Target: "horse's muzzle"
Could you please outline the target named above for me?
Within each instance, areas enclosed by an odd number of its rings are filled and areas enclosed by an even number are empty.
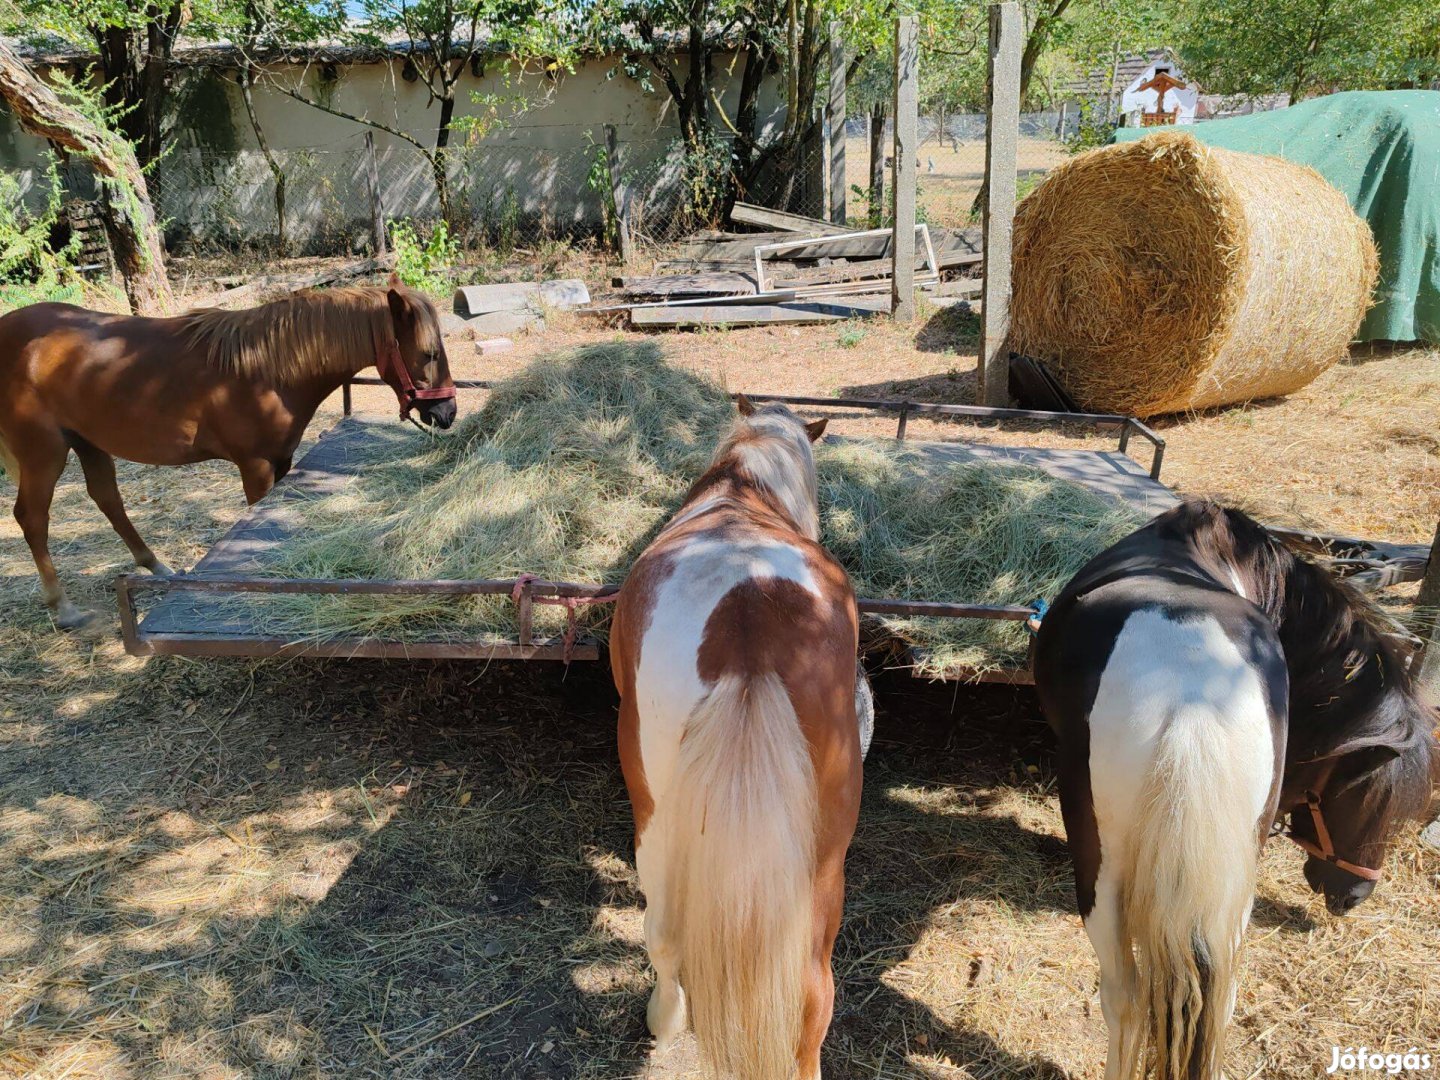
[[[431,401],[421,401],[416,403],[415,408],[423,422],[433,427],[443,430],[448,429],[452,426],[457,414],[457,405],[455,399],[450,398]]]

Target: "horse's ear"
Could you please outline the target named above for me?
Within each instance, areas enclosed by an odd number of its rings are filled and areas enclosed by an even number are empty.
[[[817,442],[823,435],[828,424],[828,417],[804,425],[809,439],[812,443]]]
[[[756,410],[754,406],[744,394],[738,394],[736,400],[736,404],[738,411],[741,416],[748,417],[754,414]]]
[[[389,276],[387,284],[392,290],[403,286],[403,282],[397,271],[392,271]]]
[[[409,314],[409,303],[402,294],[392,287],[387,291],[387,300],[393,319],[398,323],[404,320]]]

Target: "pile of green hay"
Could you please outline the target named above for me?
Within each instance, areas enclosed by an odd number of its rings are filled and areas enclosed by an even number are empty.
[[[412,443],[373,461],[345,492],[313,500],[305,509],[306,526],[262,572],[285,577],[446,579],[515,577],[523,573],[582,583],[616,582],[676,509],[735,417],[734,408],[723,387],[666,365],[655,345],[618,343],[587,347],[536,363],[496,388],[484,408],[461,422],[451,436]],[[823,543],[849,568],[860,596],[1004,604],[1052,596],[1085,561],[1141,523],[1135,512],[1030,468],[929,466],[919,454],[891,441],[845,440],[818,447]],[[277,595],[237,600],[261,630],[298,637],[360,636],[404,640],[513,640],[515,609],[507,597]],[[959,664],[978,669],[1023,662],[1028,640],[1016,622],[881,617],[884,632],[923,650],[922,669],[934,675]],[[533,614],[537,634],[559,634],[566,624],[563,609],[540,605]],[[581,608],[581,621],[603,639],[609,607]]]

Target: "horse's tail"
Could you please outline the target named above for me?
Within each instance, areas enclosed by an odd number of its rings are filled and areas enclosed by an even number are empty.
[[[1164,728],[1131,835],[1130,860],[1122,901],[1125,940],[1134,942],[1139,976],[1137,1004],[1146,1018],[1157,1080],[1221,1080],[1225,1033],[1233,1007],[1238,955],[1253,900],[1258,856],[1257,817],[1250,796],[1252,764],[1241,762],[1231,723],[1248,724],[1252,718],[1220,718],[1205,710],[1172,714]]]
[[[18,461],[13,452],[5,441],[3,433],[0,433],[0,466],[10,477],[13,482],[18,485],[20,478],[20,471]]]
[[[667,828],[669,842],[666,875],[671,882],[664,921],[675,929],[680,949],[679,972],[701,1054],[718,1073],[739,1080],[786,1080],[794,1074],[801,1031],[807,969],[813,948],[813,888],[817,819],[816,783],[807,744],[788,693],[777,675],[722,677],[689,717],[680,747]]]

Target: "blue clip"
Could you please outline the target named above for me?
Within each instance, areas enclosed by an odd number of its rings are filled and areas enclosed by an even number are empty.
[[[1032,634],[1038,633],[1042,622],[1049,609],[1049,603],[1043,599],[1037,599],[1032,602],[1031,609],[1033,614],[1027,619],[1025,624],[1028,631]]]

